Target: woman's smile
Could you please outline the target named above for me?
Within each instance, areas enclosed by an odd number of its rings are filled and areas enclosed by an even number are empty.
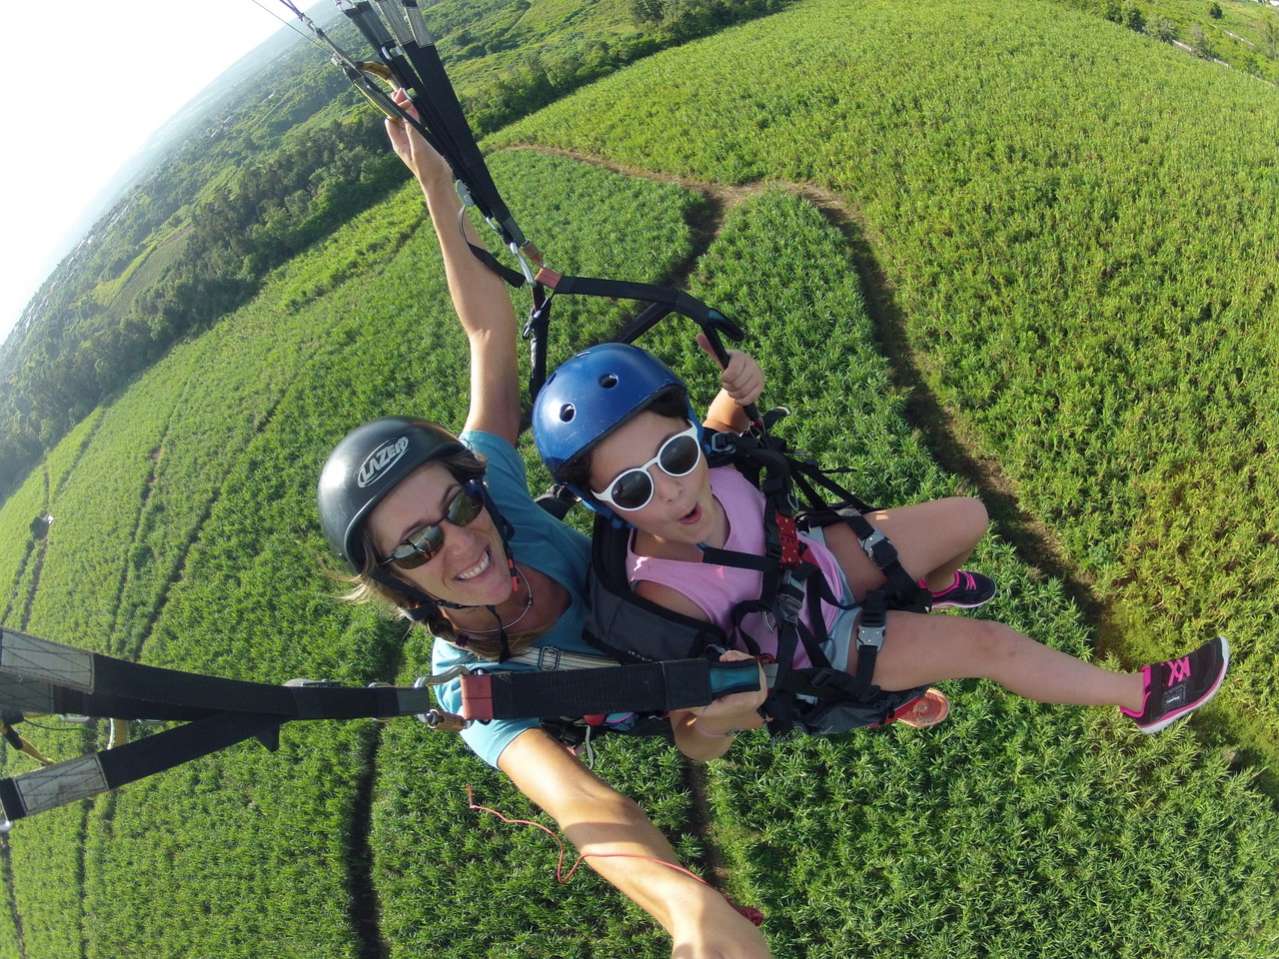
[[[474,564],[456,575],[455,579],[461,582],[469,582],[481,576],[493,568],[491,548],[485,547],[480,559]]]

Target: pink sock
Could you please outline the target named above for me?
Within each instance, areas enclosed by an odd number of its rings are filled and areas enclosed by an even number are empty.
[[[1143,681],[1143,691],[1142,708],[1135,712],[1124,707],[1119,707],[1121,712],[1125,715],[1132,718],[1137,719],[1144,715],[1145,708],[1149,698],[1151,682],[1151,667],[1148,665],[1142,667]]]
[[[960,581],[960,574],[957,569],[951,583],[947,586],[940,590],[932,590],[927,584],[926,579],[922,578],[917,582],[921,587],[928,590],[934,598],[944,595],[957,587]]]

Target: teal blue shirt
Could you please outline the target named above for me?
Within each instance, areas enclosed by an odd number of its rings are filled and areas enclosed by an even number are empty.
[[[534,643],[535,647],[553,647],[563,651],[600,655],[582,639],[585,591],[590,554],[590,540],[538,507],[528,492],[526,471],[518,453],[509,442],[495,435],[478,431],[465,431],[459,439],[487,461],[486,483],[490,496],[515,531],[509,547],[515,560],[538,570],[565,588],[571,603],[554,625]],[[521,720],[496,720],[485,723],[474,723],[460,734],[469,747],[494,768],[504,748],[522,731],[539,726],[537,719]],[[535,668],[522,663],[502,664],[481,660],[437,637],[433,647],[432,673],[440,673],[460,663],[482,670],[530,670]],[[436,697],[442,709],[456,714],[462,709],[459,679],[436,688]]]

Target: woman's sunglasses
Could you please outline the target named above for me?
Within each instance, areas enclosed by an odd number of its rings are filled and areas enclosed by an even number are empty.
[[[443,546],[445,533],[441,524],[445,521],[456,527],[462,527],[471,523],[484,508],[484,496],[478,484],[469,482],[459,488],[446,505],[443,520],[414,529],[386,558],[379,561],[378,565],[383,567],[392,563],[404,569],[414,569],[430,561]]]
[[[594,497],[601,502],[623,511],[636,511],[648,505],[654,494],[654,485],[648,469],[655,464],[670,477],[682,477],[692,472],[701,460],[701,449],[698,437],[698,427],[694,424],[687,429],[666,439],[653,458],[640,465],[626,470],[616,476],[604,491],[592,491]]]

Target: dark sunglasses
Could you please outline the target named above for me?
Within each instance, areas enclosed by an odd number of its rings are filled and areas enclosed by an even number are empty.
[[[644,463],[626,470],[616,476],[604,491],[591,491],[597,500],[624,511],[636,511],[649,504],[654,494],[654,485],[648,469],[655,464],[670,477],[682,477],[693,471],[701,457],[701,449],[698,437],[698,427],[692,423],[687,429],[666,439],[659,448],[656,456]]]
[[[456,527],[462,527],[471,523],[484,508],[484,497],[478,483],[467,483],[459,488],[446,504],[444,518],[439,522],[425,525],[410,532],[405,538],[386,558],[379,561],[378,565],[383,567],[392,563],[404,569],[414,569],[430,561],[443,546],[445,533],[441,524],[445,521]]]

